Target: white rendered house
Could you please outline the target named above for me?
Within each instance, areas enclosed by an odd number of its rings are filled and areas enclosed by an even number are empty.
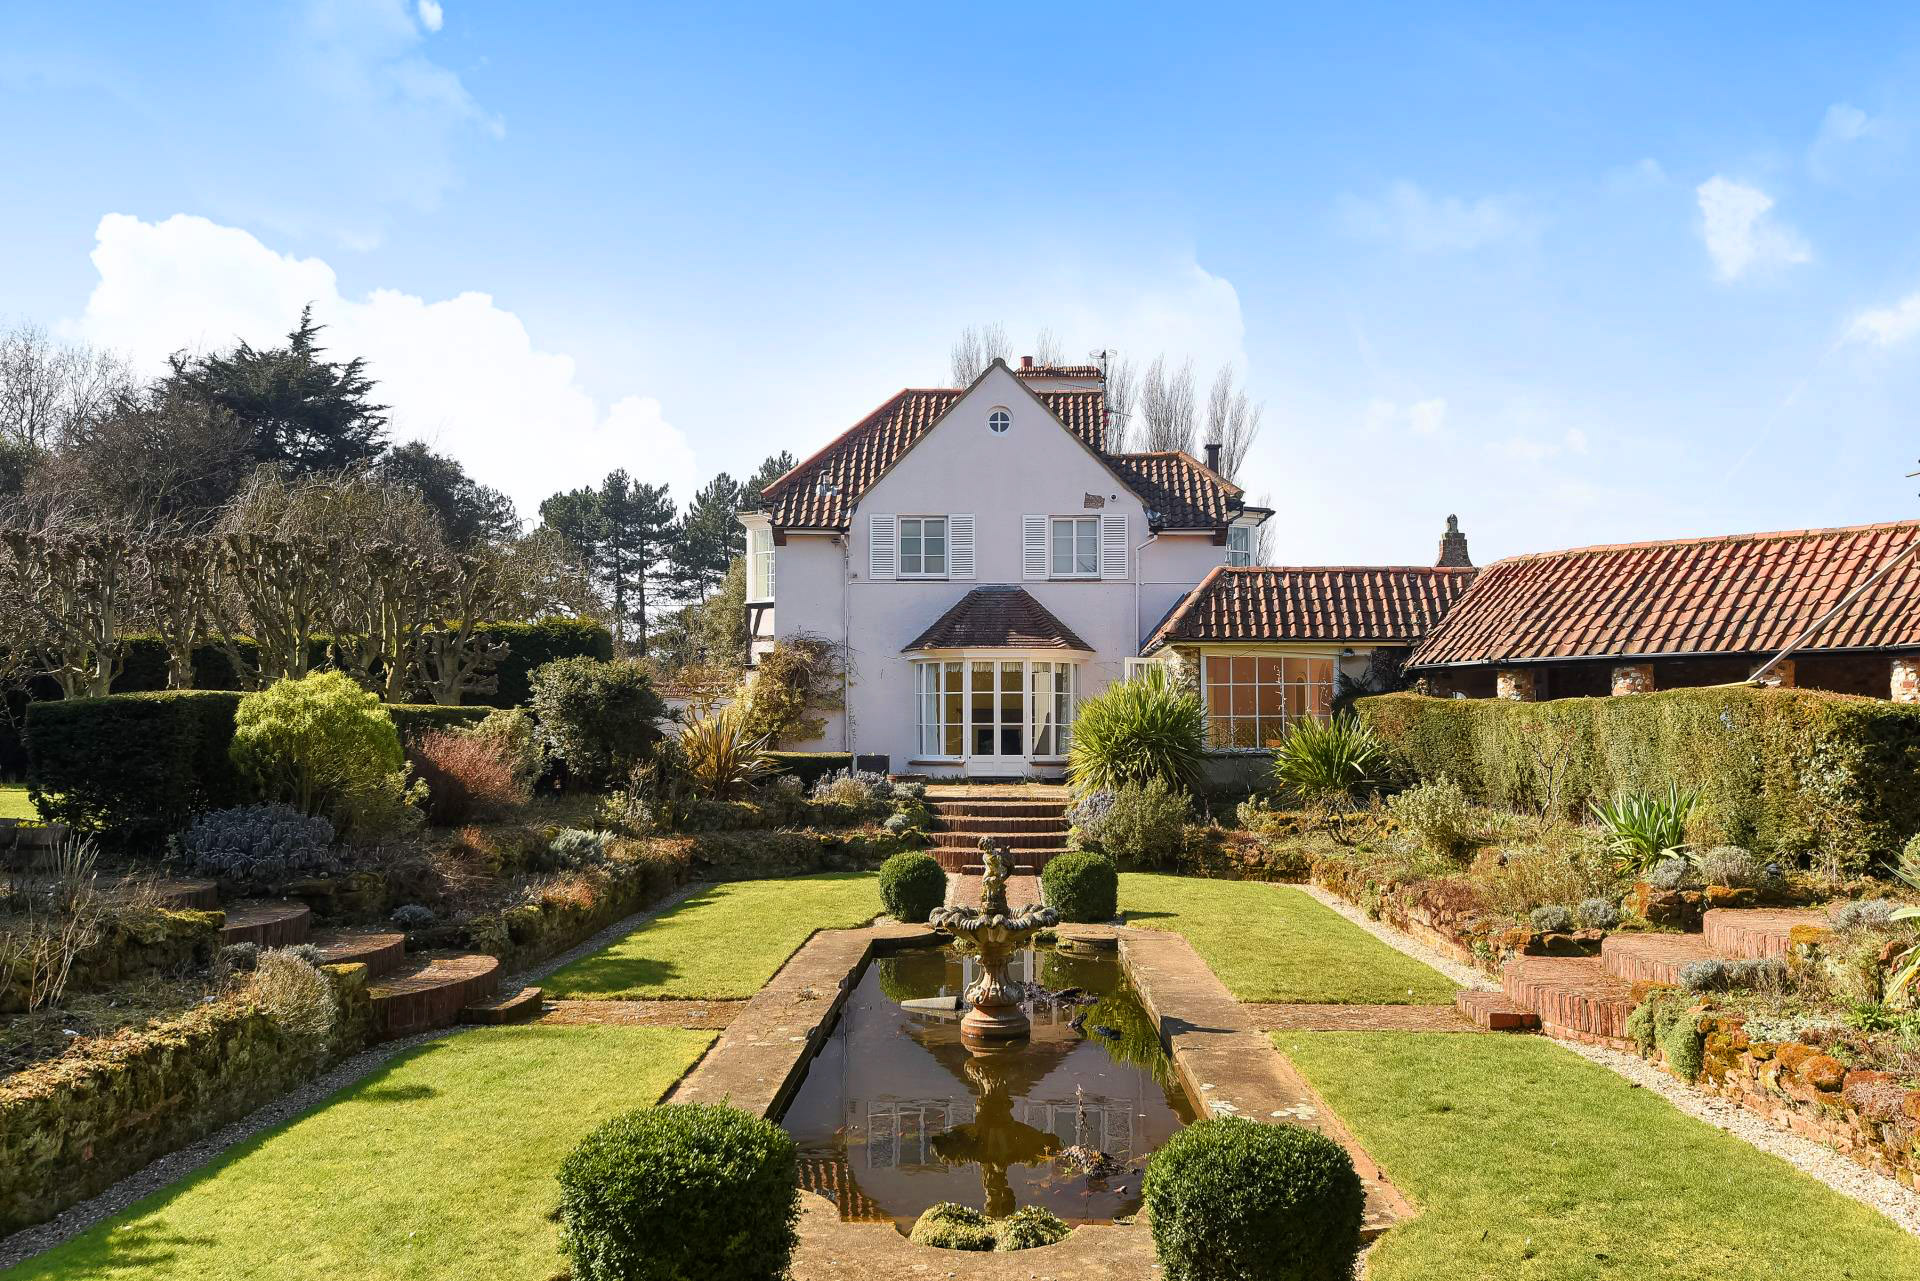
[[[1377,644],[1408,645],[1437,615],[1385,635],[1327,634],[1322,610],[1300,635],[1235,636],[1234,590],[1257,585],[1248,566],[1254,530],[1271,513],[1247,504],[1240,489],[1185,453],[1108,453],[1103,376],[1097,367],[1009,367],[998,359],[969,388],[906,389],[764,490],[759,507],[741,514],[748,533],[747,605],[753,662],[780,638],[806,632],[845,645],[851,667],[844,709],[831,715],[820,739],[785,747],[885,756],[892,771],[933,776],[1056,776],[1064,769],[1075,706],[1144,662],[1198,659],[1203,694],[1212,670],[1221,694],[1219,747],[1257,747],[1278,731],[1289,706],[1284,685],[1314,688],[1293,698],[1294,715],[1320,713],[1332,698],[1336,669]],[[1270,670],[1275,712],[1271,727],[1258,721],[1261,694],[1251,691],[1255,719],[1237,743],[1230,691]],[[1276,660],[1234,683],[1231,657],[1257,654]]]

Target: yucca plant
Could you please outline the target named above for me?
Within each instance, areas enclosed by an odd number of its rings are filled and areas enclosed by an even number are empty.
[[[1191,790],[1199,783],[1203,758],[1206,717],[1201,701],[1155,667],[1137,678],[1114,683],[1079,706],[1073,723],[1068,770],[1070,780],[1079,793],[1162,779],[1175,788]]]
[[[1692,858],[1685,830],[1700,797],[1697,790],[1683,788],[1671,781],[1664,792],[1638,790],[1621,794],[1608,801],[1590,801],[1591,812],[1603,830],[1608,846],[1621,869],[1642,873],[1667,857]]]
[[[1920,941],[1908,947],[1892,961],[1885,989],[1887,1003],[1911,1005],[1920,1000]],[[1920,845],[1920,836],[1908,844],[1906,854],[1894,870],[1894,875],[1914,889],[1920,890],[1920,871],[1913,868],[1916,847]],[[1898,922],[1920,921],[1920,907],[1906,906],[1893,911],[1890,920]]]
[[[1361,787],[1378,780],[1385,769],[1385,751],[1370,729],[1351,713],[1343,713],[1325,721],[1306,717],[1293,722],[1274,753],[1273,779],[1311,804],[1346,804]]]
[[[749,735],[744,712],[737,703],[710,715],[687,722],[677,739],[687,781],[696,794],[708,799],[724,799],[769,773],[774,763],[767,749],[768,737]]]

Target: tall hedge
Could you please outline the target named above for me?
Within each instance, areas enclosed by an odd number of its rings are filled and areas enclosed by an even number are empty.
[[[183,829],[194,814],[250,800],[250,790],[234,768],[228,754],[240,693],[232,691],[164,691],[29,703],[26,716],[27,776],[30,793],[49,819],[128,843],[155,842]],[[404,742],[427,730],[476,723],[487,714],[487,708],[387,704]]]
[[[1702,838],[1787,855],[1822,847],[1857,865],[1893,857],[1920,825],[1920,706],[1815,691],[1719,687],[1675,690],[1610,698],[1578,698],[1529,703],[1492,699],[1441,699],[1403,693],[1361,698],[1355,708],[1383,741],[1403,779],[1451,776],[1477,801],[1508,808],[1537,809],[1548,805],[1569,816],[1584,815],[1589,801],[1632,789],[1664,787],[1670,780],[1701,791]]]

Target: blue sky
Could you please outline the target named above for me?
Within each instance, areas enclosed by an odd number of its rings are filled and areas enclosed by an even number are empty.
[[[157,362],[164,351],[283,332],[304,300],[386,381],[398,435],[431,439],[523,504],[618,466],[684,488],[720,467],[742,473],[775,448],[807,453],[902,385],[942,381],[949,339],[965,324],[1002,321],[1017,341],[1050,326],[1073,355],[1099,347],[1236,364],[1265,411],[1265,433],[1241,479],[1275,506],[1280,561],[1423,562],[1447,512],[1458,511],[1478,558],[1583,543],[1902,518],[1913,514],[1920,357],[1920,22],[1896,9],[1850,8],[1844,22],[1803,6],[1486,9],[1059,6],[686,8],[482,2],[61,5],[0,0],[0,312]]]

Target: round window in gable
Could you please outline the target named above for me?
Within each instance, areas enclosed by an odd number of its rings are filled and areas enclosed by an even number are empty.
[[[996,434],[1005,434],[1010,430],[1011,418],[1009,411],[1003,408],[995,408],[990,413],[987,421],[990,431]]]

